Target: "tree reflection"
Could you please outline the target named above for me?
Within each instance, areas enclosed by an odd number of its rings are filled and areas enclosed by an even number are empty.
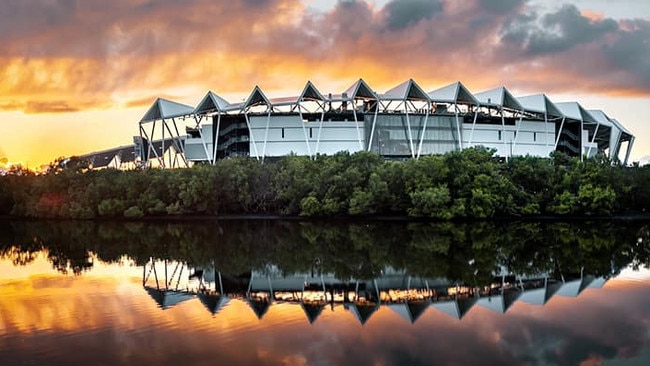
[[[226,220],[191,222],[139,222],[17,221],[0,223],[0,256],[19,266],[31,263],[38,252],[45,251],[54,268],[63,273],[81,274],[93,266],[93,256],[107,263],[117,263],[127,256],[140,266],[145,265],[151,257],[185,262],[194,267],[212,265],[224,273],[239,274],[274,266],[284,275],[317,271],[332,274],[342,280],[368,280],[379,277],[389,267],[420,277],[449,279],[479,285],[491,282],[495,274],[505,269],[510,273],[530,276],[541,273],[548,273],[555,277],[576,275],[584,272],[596,276],[610,277],[627,266],[646,267],[650,264],[650,251],[647,246],[650,236],[648,225],[635,222],[504,222],[430,223],[375,221],[353,223],[269,220]]]

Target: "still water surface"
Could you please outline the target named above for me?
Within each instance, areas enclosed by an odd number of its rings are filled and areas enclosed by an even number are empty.
[[[430,224],[397,222],[316,223],[292,221],[232,220],[183,223],[0,222],[0,365],[228,364],[362,365],[650,365],[650,257],[648,224],[635,222]]]

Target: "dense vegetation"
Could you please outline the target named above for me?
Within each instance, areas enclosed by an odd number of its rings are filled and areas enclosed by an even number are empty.
[[[96,218],[190,215],[271,214],[315,217],[355,215],[404,215],[445,220],[464,218],[478,218],[534,216],[602,216],[643,211],[650,206],[650,167],[625,167],[600,157],[582,161],[556,153],[549,158],[529,157],[513,157],[506,162],[494,157],[494,151],[483,148],[472,148],[461,151],[409,160],[404,162],[386,161],[372,153],[340,154],[316,157],[288,156],[275,160],[260,161],[247,158],[221,160],[215,166],[197,165],[190,169],[119,171],[110,169],[96,171],[87,169],[87,164],[73,159],[66,165],[54,164],[46,174],[36,175],[17,169],[0,178],[0,214],[22,217],[91,219]]]

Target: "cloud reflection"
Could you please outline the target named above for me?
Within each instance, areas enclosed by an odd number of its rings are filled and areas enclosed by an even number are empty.
[[[650,325],[650,283],[643,281],[610,280],[603,289],[587,289],[576,298],[554,297],[543,307],[518,302],[504,315],[476,306],[460,321],[430,307],[412,326],[389,308],[382,306],[363,327],[350,311],[341,306],[325,308],[315,323],[310,324],[299,305],[275,303],[261,321],[243,300],[234,299],[213,316],[197,298],[162,311],[142,288],[140,279],[132,275],[126,276],[87,276],[77,277],[50,275],[3,281],[0,290],[0,357],[10,364],[23,362],[80,364],[85,363],[124,364],[183,363],[188,365],[215,362],[226,364],[330,364],[334,365],[383,364],[489,365],[546,364],[578,364],[610,359],[634,360],[647,348]]]

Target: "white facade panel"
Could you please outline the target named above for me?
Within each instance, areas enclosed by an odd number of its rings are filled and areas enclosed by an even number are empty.
[[[212,153],[213,145],[209,144],[204,145],[203,141],[199,138],[189,138],[185,140],[185,144],[184,146],[186,159],[190,161],[209,161],[211,157],[206,154],[206,147],[209,155]]]
[[[520,124],[518,120],[515,126],[509,125],[503,126],[499,124],[477,124],[472,127],[472,124],[464,123],[462,134],[464,148],[481,145],[490,148],[496,149],[496,155],[501,156],[526,155],[546,157],[554,150],[555,134],[555,127],[553,123],[547,123],[540,121],[530,121],[522,120]]]
[[[271,116],[268,120],[268,131],[267,129],[267,116],[249,116],[252,134],[250,152],[251,156],[271,156],[276,157],[283,156],[293,153],[298,155],[333,154],[342,151],[354,152],[363,150],[363,141],[364,131],[363,122],[356,123],[349,121],[326,121],[322,123],[322,130],[320,121],[303,122],[299,115],[284,115],[280,116]]]

